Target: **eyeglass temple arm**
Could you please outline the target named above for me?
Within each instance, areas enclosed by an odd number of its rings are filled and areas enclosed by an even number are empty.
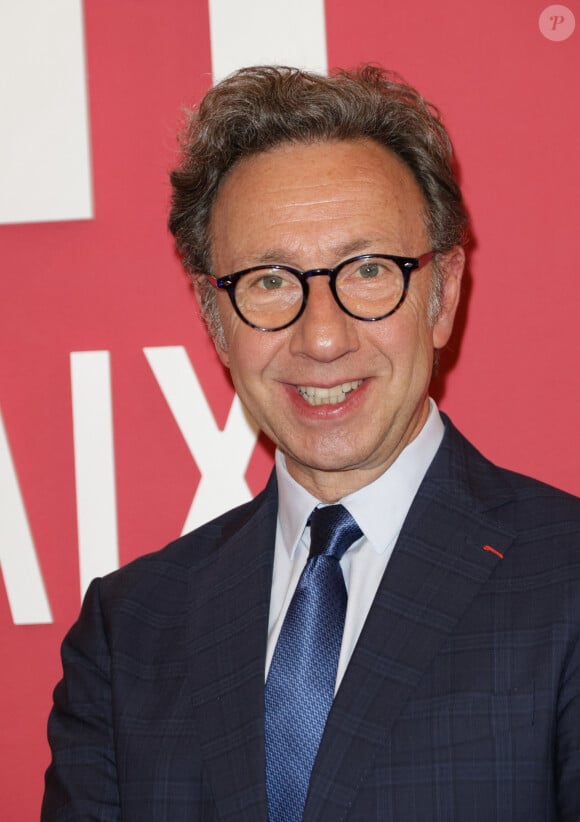
[[[417,269],[421,268],[425,265],[436,255],[436,251],[432,250],[424,254],[417,258]]]

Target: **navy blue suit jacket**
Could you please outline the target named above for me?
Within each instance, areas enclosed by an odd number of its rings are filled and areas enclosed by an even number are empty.
[[[444,441],[416,496],[331,711],[314,769],[304,817],[305,822],[509,822],[579,822],[580,810],[580,500],[490,464],[447,422]],[[141,822],[267,822],[264,770],[264,669],[277,502],[274,478],[258,498],[90,586],[78,621],[63,643],[64,679],[57,687],[48,729],[54,758],[48,771],[42,819]]]

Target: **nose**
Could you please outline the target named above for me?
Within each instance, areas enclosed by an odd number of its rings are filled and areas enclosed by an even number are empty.
[[[323,362],[330,362],[358,348],[359,344],[357,324],[358,321],[350,317],[342,310],[333,297],[327,276],[317,276],[309,279],[309,292],[307,304],[303,314],[292,327],[293,332],[290,344],[291,353],[304,355]]]

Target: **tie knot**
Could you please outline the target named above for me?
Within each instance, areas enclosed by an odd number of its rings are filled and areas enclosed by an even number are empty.
[[[319,555],[333,557],[340,560],[348,548],[358,539],[362,536],[362,532],[355,520],[343,505],[338,504],[314,509],[310,517],[311,539],[309,559]]]

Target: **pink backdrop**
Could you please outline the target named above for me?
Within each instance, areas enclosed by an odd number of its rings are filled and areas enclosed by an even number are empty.
[[[52,615],[52,624],[15,625],[4,588],[0,581],[0,636],[3,665],[0,818],[17,822],[37,819],[48,749],[44,730],[53,686],[61,673],[57,646],[80,608],[79,569],[71,401],[70,352],[110,351],[120,562],[155,549],[180,533],[201,476],[144,355],[144,347],[185,346],[219,428],[225,425],[233,394],[195,315],[194,303],[165,228],[168,197],[167,169],[173,165],[181,105],[195,103],[211,83],[209,17],[205,0],[86,0],[85,17],[95,218],[87,221],[0,226],[0,407]],[[475,227],[465,305],[457,335],[445,357],[452,369],[435,393],[442,406],[485,453],[499,462],[580,494],[578,419],[580,392],[578,341],[580,293],[577,244],[580,182],[578,84],[580,64],[579,31],[559,43],[542,35],[537,20],[548,3],[516,0],[510,4],[494,0],[470,6],[459,0],[356,1],[326,0],[328,63],[330,67],[375,60],[395,69],[440,105],[459,154],[462,182]],[[268,449],[257,445],[246,478],[253,493],[263,484],[271,463]],[[567,4],[580,20],[578,1]]]

